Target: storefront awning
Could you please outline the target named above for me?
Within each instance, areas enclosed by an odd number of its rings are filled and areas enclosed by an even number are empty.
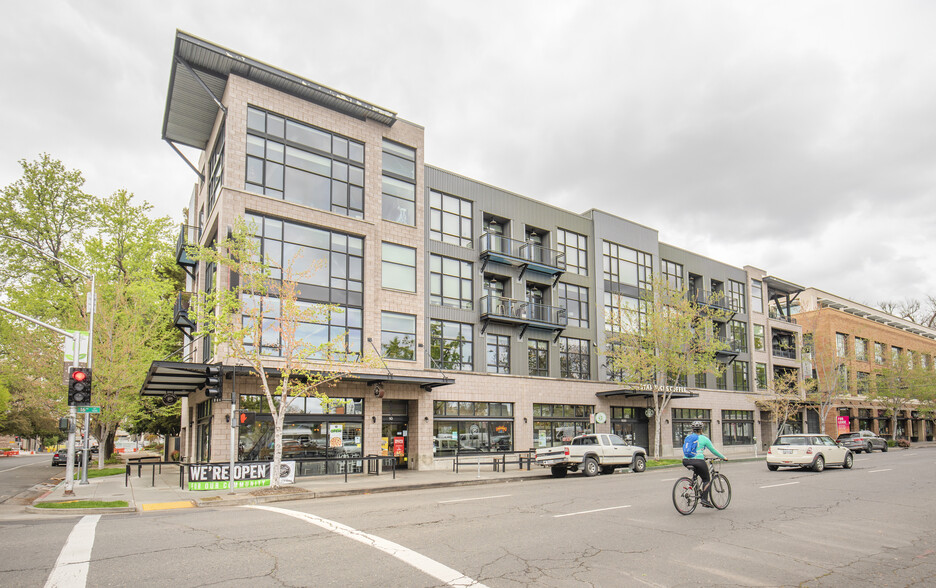
[[[653,390],[641,388],[625,388],[614,390],[604,391],[595,393],[597,397],[602,397],[622,396],[626,398],[653,398]],[[675,389],[671,390],[667,389],[666,392],[672,398],[677,399],[699,397],[698,393],[682,387],[666,387]]]
[[[152,363],[139,394],[143,396],[164,396],[169,393],[182,398],[204,387],[208,364],[179,362],[156,361]],[[436,387],[454,384],[456,380],[447,377],[443,374],[439,377],[430,377],[381,373],[352,373],[339,378],[345,382],[362,382],[369,386],[384,386],[388,384],[402,384],[417,385],[425,391],[430,391]],[[233,374],[246,376],[254,373],[254,369],[244,366],[221,366],[222,377],[229,377]],[[279,369],[269,368],[265,371],[269,377],[279,377]]]

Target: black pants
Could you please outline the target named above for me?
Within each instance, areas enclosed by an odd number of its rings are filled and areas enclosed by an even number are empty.
[[[704,491],[702,496],[704,500],[708,500],[709,494],[708,490],[709,488],[710,475],[708,463],[703,459],[683,459],[683,465],[694,470],[701,479],[703,483],[703,489]]]

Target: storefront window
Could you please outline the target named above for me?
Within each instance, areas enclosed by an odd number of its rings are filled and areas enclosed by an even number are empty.
[[[753,411],[735,410],[722,410],[723,445],[750,445],[754,443],[753,438],[754,424]]]
[[[592,431],[594,426],[589,422],[589,417],[594,411],[594,407],[589,405],[578,405],[544,404],[534,403],[533,408],[534,423],[533,442],[533,447],[547,447],[565,444],[569,443],[574,437]]]
[[[434,410],[433,433],[433,455],[437,457],[450,456],[462,453],[513,451],[513,403],[454,401],[435,401],[433,406]]]
[[[710,409],[672,409],[672,438],[674,447],[681,447],[686,436],[692,433],[691,426],[694,421],[701,421],[704,423],[703,434],[710,437],[711,425]]]

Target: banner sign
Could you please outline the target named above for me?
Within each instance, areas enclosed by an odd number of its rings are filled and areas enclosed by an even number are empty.
[[[850,416],[837,416],[837,429],[839,434],[846,433],[850,431]]]
[[[188,472],[189,481],[187,490],[194,491],[217,490],[229,489],[230,475],[230,464],[218,464],[216,465],[188,465]],[[272,462],[239,462],[234,464],[234,489],[271,486],[271,470]],[[294,483],[295,461],[290,461],[281,461],[280,482],[285,483]]]
[[[404,456],[405,452],[404,447],[404,437],[398,436],[393,438],[393,449],[394,457],[400,457]]]
[[[329,447],[334,448],[341,448],[343,443],[343,424],[331,424],[329,427]]]

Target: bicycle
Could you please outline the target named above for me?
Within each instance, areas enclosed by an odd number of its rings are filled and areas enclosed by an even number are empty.
[[[673,502],[676,509],[681,515],[689,515],[693,513],[702,497],[702,480],[693,470],[693,477],[683,477],[677,480],[673,489]],[[731,489],[729,481],[723,474],[719,473],[719,458],[706,458],[709,467],[711,484],[709,495],[710,503],[718,510],[723,510],[729,505],[731,498]]]

